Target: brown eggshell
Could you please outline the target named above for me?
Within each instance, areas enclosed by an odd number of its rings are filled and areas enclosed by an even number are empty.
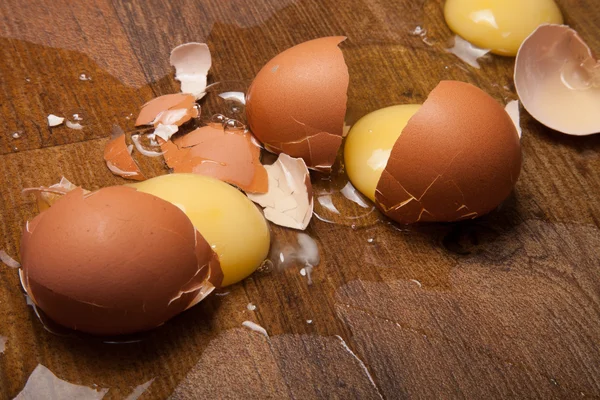
[[[109,170],[114,174],[122,177],[128,179],[140,181],[146,179],[131,155],[131,151],[126,144],[125,135],[122,133],[107,142],[104,151],[104,159]]]
[[[143,105],[136,120],[135,126],[146,125],[151,125],[158,126],[159,122],[165,125],[175,125],[179,126],[191,119],[198,116],[198,110],[195,106],[195,99],[194,95],[186,93],[179,93],[177,94],[171,94],[160,96],[151,100]]]
[[[130,187],[116,186],[101,189],[86,196],[80,187],[69,192],[26,225],[21,244],[21,254],[25,287],[38,307],[59,324],[74,329],[94,334],[111,335],[131,333],[154,328],[198,301],[199,294],[205,296],[220,283],[218,263],[212,250],[187,217],[179,208],[157,197],[139,192]]]
[[[210,176],[235,185],[245,191],[255,193],[265,193],[268,189],[268,179],[267,172],[260,162],[260,149],[253,141],[250,133],[241,129],[225,130],[221,124],[212,124],[197,129],[172,141],[163,142],[161,146],[166,163],[175,173],[195,173],[201,175]]]
[[[564,25],[545,24],[539,27],[523,42],[516,57],[514,76],[515,88],[524,107],[536,120],[548,127],[563,133],[580,136],[600,133],[600,63],[593,55],[591,50],[574,29]]]
[[[342,139],[346,107],[349,76],[342,52],[337,45],[346,38],[338,36],[321,38],[302,43],[284,51],[268,62],[258,73],[248,91],[246,103],[247,119],[251,130],[270,152],[284,153],[297,158],[303,158],[309,168],[329,172],[336,158]]]
[[[519,176],[521,164],[521,148],[518,134],[511,119],[500,104],[480,89],[466,83],[454,81],[442,81],[431,93],[419,111],[411,118],[393,147],[389,160],[377,185],[375,196],[377,205],[387,216],[401,223],[412,223],[420,221],[454,221],[481,216],[496,208],[511,192]]]

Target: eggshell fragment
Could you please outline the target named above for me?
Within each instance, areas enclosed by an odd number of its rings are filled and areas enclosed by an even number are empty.
[[[171,94],[160,96],[151,100],[143,105],[136,120],[135,126],[146,125],[151,125],[158,126],[159,124],[170,125],[175,125],[179,126],[193,118],[198,117],[200,111],[196,108],[195,97],[187,93],[179,93],[177,94]]]
[[[21,242],[21,254],[25,287],[35,304],[56,322],[66,327],[94,334],[110,335],[131,333],[154,328],[197,302],[220,284],[220,268],[215,254],[184,213],[174,205],[155,196],[139,192],[131,187],[115,186],[101,189],[87,195],[79,188],[68,193],[26,225]]]
[[[110,389],[106,388],[94,388],[73,384],[60,379],[50,370],[39,363],[28,378],[25,386],[13,400],[29,400],[34,399],[57,400],[71,399],[82,400],[102,400]]]
[[[174,172],[193,173],[213,177],[232,184],[247,192],[256,193],[266,193],[268,189],[268,179],[267,172],[260,162],[260,148],[253,143],[251,134],[243,129],[231,129],[225,130],[221,124],[212,124],[197,129],[172,141],[163,142],[161,145],[166,163]]]
[[[505,109],[505,110],[510,117],[514,124],[518,134],[521,139],[522,134],[522,130],[520,124],[520,120],[519,101],[517,100],[511,100],[506,104]]]
[[[211,55],[207,44],[192,42],[177,46],[172,51],[170,57],[170,64],[176,68],[175,78],[181,82],[181,91],[185,93],[192,93],[196,99],[201,99],[205,94],[207,82],[207,75],[211,65]]]
[[[496,208],[511,192],[519,176],[521,164],[521,150],[519,138],[512,120],[497,101],[478,88],[466,83],[454,81],[442,81],[432,92],[416,114],[411,118],[394,145],[388,162],[377,185],[375,196],[377,206],[390,218],[402,223],[412,223],[420,221],[439,221],[450,222],[480,216]]]
[[[594,58],[591,50],[576,31],[564,25],[547,24],[539,27],[523,42],[517,53],[514,76],[515,88],[525,109],[538,121],[548,127],[563,133],[581,136],[600,132],[600,62]]]
[[[59,182],[48,187],[42,186],[34,188],[26,188],[21,191],[24,193],[33,193],[36,198],[38,206],[38,211],[40,212],[50,207],[59,199],[69,192],[79,187],[75,185],[63,176]],[[85,195],[90,192],[88,190],[82,189]]]
[[[104,159],[109,170],[114,174],[127,179],[138,180],[144,180],[145,178],[138,166],[131,155],[132,148],[128,147],[125,140],[125,135],[122,133],[107,142],[104,151]]]
[[[51,128],[52,127],[60,125],[64,122],[65,118],[63,117],[59,117],[53,114],[50,114],[47,116],[48,124]]]
[[[0,261],[6,265],[11,268],[20,268],[21,264],[17,261],[8,255],[5,250],[0,250]]]
[[[278,225],[303,230],[309,225],[313,212],[313,198],[309,172],[303,160],[298,158],[293,158],[281,153],[274,164],[265,166],[268,176],[268,192],[263,194],[248,194],[249,199],[264,207],[264,215],[266,219]]]
[[[284,51],[269,61],[259,72],[248,90],[246,105],[247,118],[251,130],[270,152],[285,153],[293,157],[303,158],[309,168],[329,173],[335,160],[342,141],[349,77],[343,55],[338,46],[346,37],[326,37],[302,43]]]

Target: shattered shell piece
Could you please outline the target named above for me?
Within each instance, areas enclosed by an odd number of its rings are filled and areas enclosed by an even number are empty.
[[[448,222],[477,217],[492,211],[510,194],[519,176],[521,164],[521,150],[519,138],[512,120],[500,104],[480,89],[466,83],[454,81],[442,81],[429,95],[424,104],[410,120],[394,145],[388,162],[377,185],[375,196],[377,206],[388,216],[397,222],[410,223],[422,221],[439,221]]]
[[[126,334],[152,329],[201,300],[220,284],[222,277],[216,255],[185,214],[176,206],[155,196],[139,192],[132,187],[112,186],[85,195],[82,189],[76,189],[68,193],[47,210],[41,213],[26,225],[21,242],[21,251],[24,286],[36,305],[56,322],[69,328],[94,334],[109,335]]]
[[[125,135],[121,133],[121,134],[107,142],[104,151],[104,159],[109,170],[114,174],[127,179],[136,180],[144,180],[145,178],[135,161],[131,155],[132,148],[128,147],[125,140]]]
[[[514,124],[518,134],[521,139],[522,136],[522,129],[520,125],[520,120],[519,101],[517,100],[511,100],[506,104],[505,109],[505,110],[510,117]]]
[[[225,130],[221,124],[212,124],[197,129],[185,135],[174,140],[161,143],[166,163],[175,173],[195,173],[201,175],[210,176],[232,184],[247,192],[256,193],[266,193],[268,189],[268,179],[267,172],[260,162],[260,148],[254,144],[251,134],[243,129],[231,129]]]
[[[60,117],[53,114],[50,114],[47,116],[48,124],[50,127],[54,127],[60,125],[64,122],[65,118],[64,117]]]
[[[75,185],[63,176],[59,182],[48,187],[42,186],[35,188],[25,188],[22,192],[26,194],[29,193],[33,193],[36,197],[39,213],[50,207],[59,199],[69,192],[79,187]],[[85,195],[90,192],[88,190],[82,189]]]
[[[151,100],[143,105],[137,118],[135,124],[136,126],[145,125],[151,125],[158,126],[159,124],[168,125],[175,125],[179,126],[193,118],[198,117],[200,111],[196,108],[195,97],[187,93],[179,93],[177,94],[171,94],[160,96]]]
[[[566,134],[581,136],[600,133],[600,62],[593,55],[591,50],[576,31],[565,25],[546,24],[539,27],[523,42],[516,56],[514,76],[515,88],[522,104],[532,117],[547,127]]]
[[[326,37],[302,43],[288,49],[271,59],[259,72],[249,88],[246,101],[246,111],[250,129],[269,151],[276,153],[285,153],[293,157],[303,158],[309,168],[325,172],[330,172],[342,141],[349,78],[348,71],[342,52],[338,46],[346,37]]]
[[[309,225],[313,212],[313,198],[309,172],[303,160],[299,158],[294,158],[282,153],[274,164],[265,166],[268,176],[269,185],[268,192],[264,194],[246,194],[250,199],[264,208],[264,215],[266,219],[278,225],[303,230]]]
[[[208,72],[211,67],[211,56],[210,51],[207,45],[203,43],[190,42],[176,47],[171,51],[170,60],[170,64],[176,69],[175,79],[181,81],[181,91],[185,93],[192,93],[196,99],[201,99],[205,94],[207,83],[207,76]]]
[[[102,400],[109,390],[108,388],[94,388],[73,384],[60,379],[50,370],[41,364],[38,364],[27,380],[25,386],[13,400],[29,400],[34,399],[57,400],[69,399],[80,400]]]

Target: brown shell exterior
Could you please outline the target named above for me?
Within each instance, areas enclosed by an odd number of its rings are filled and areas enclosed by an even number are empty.
[[[51,318],[63,326],[94,334],[110,335],[131,333],[154,328],[187,308],[200,292],[210,293],[215,286],[209,282],[211,274],[216,284],[220,284],[217,270],[214,274],[210,268],[215,268],[214,252],[179,208],[157,197],[139,192],[130,187],[116,186],[102,189],[87,195],[79,188],[68,193],[51,207],[37,216],[27,225],[22,237],[21,254],[26,288],[37,305]]]
[[[501,105],[485,92],[470,84],[454,81],[442,81],[431,93],[421,108],[410,120],[393,147],[390,157],[376,188],[376,203],[387,216],[400,223],[412,223],[422,221],[456,221],[480,216],[493,210],[510,194],[519,176],[521,165],[521,146],[515,126]]]
[[[270,152],[284,153],[297,158],[303,158],[309,168],[328,172],[335,161],[342,140],[349,76],[343,55],[338,46],[346,37],[324,37],[299,44],[279,54],[272,59],[260,70],[248,91],[246,109],[248,122],[251,130]]]

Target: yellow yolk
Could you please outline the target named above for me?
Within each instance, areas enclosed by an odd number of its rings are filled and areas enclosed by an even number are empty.
[[[212,178],[193,174],[168,174],[130,185],[139,191],[151,194],[168,201],[181,208],[218,255],[224,276],[223,287],[238,282],[250,275],[258,268],[268,255],[270,244],[270,232],[266,221],[256,206],[241,192],[228,184]]]
[[[375,189],[389,158],[393,146],[411,117],[418,111],[421,105],[397,105],[378,110],[366,115],[353,125],[349,132],[345,143],[344,156],[346,171],[351,182],[360,192],[374,201],[375,197]]]
[[[515,56],[521,44],[538,26],[545,23],[562,24],[563,20],[560,10],[553,0],[447,0],[444,9],[445,19],[452,31],[478,47],[491,50],[495,54],[510,56]]]

